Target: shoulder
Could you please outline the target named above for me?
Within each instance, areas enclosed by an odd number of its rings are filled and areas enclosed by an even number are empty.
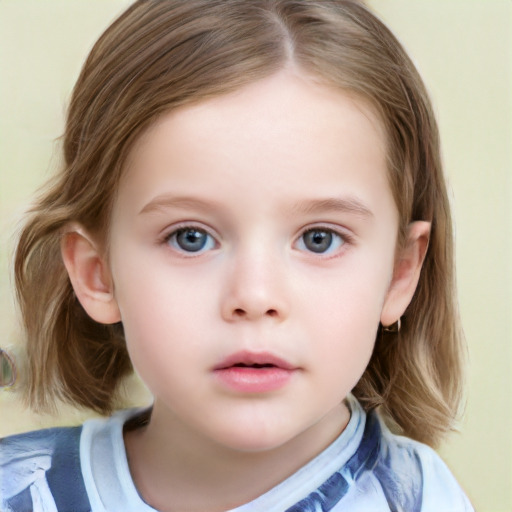
[[[122,458],[124,453],[122,437],[123,427],[126,420],[137,418],[137,410],[123,410],[108,418],[89,419],[82,426],[53,428],[20,434],[0,439],[0,508],[1,512],[42,511],[89,512],[93,507],[91,502],[98,502],[97,496],[98,490],[104,490],[105,494],[110,496],[117,487],[110,485],[116,482],[117,472],[111,470],[119,467],[118,459]],[[104,510],[103,506],[96,506],[95,510]]]
[[[81,432],[81,427],[61,427],[23,433],[0,439],[0,471],[6,474],[7,470],[12,471],[16,470],[16,475],[22,467],[31,468],[31,472],[36,476],[51,469],[56,461],[65,453],[66,457],[71,454],[78,455]]]
[[[328,448],[277,488],[274,494],[268,494],[269,500],[279,491],[289,497],[295,494],[296,498],[301,496],[287,512],[323,511],[342,512],[473,512],[473,508],[443,461],[430,447],[407,438],[392,434],[378,415],[373,412],[366,413],[354,397],[350,396],[348,402],[352,415],[346,429]],[[266,506],[265,510],[284,510]],[[263,510],[263,508],[249,508],[246,510]]]
[[[433,449],[426,445],[406,437],[392,434],[376,415],[369,415],[378,424],[381,431],[379,455],[373,472],[380,484],[388,502],[397,506],[396,510],[402,510],[401,505],[406,511],[437,512],[461,512],[473,510],[467,498],[445,463]]]
[[[41,510],[59,510],[58,504],[64,500],[68,501],[72,492],[74,496],[73,503],[78,505],[78,501],[87,501],[81,475],[79,451],[81,427],[65,427],[29,432],[0,439],[0,493],[3,509],[15,512],[19,510],[37,510],[37,502]],[[77,506],[76,511],[85,511],[89,508]]]

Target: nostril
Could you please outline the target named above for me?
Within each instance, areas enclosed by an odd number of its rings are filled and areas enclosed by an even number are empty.
[[[264,309],[256,310],[240,308],[234,308],[231,313],[231,318],[235,319],[254,319],[265,316],[272,318],[276,318],[280,316],[278,310],[273,308],[265,310]]]

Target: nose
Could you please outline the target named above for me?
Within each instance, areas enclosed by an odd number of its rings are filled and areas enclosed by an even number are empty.
[[[260,248],[249,255],[247,251],[232,260],[229,267],[222,298],[221,310],[223,319],[230,322],[245,320],[250,321],[261,320],[265,318],[282,321],[289,315],[289,296],[286,285],[286,261],[280,261]]]

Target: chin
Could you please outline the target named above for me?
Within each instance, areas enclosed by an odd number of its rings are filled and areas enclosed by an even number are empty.
[[[239,427],[235,430],[230,430],[217,437],[217,442],[222,445],[234,451],[249,453],[256,453],[274,450],[281,447],[294,439],[297,435],[291,432],[273,431],[263,429],[251,428],[241,428]]]

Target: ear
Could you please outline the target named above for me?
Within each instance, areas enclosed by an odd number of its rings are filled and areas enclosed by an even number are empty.
[[[63,236],[61,242],[61,254],[76,296],[85,310],[92,319],[102,324],[111,324],[121,321],[120,312],[113,291],[113,283],[110,270],[104,258],[92,238],[80,226],[70,226]]]
[[[411,301],[417,286],[422,266],[428,246],[431,224],[425,221],[415,221],[408,226],[407,237],[405,245],[401,250],[396,259],[393,275],[384,303],[381,315],[381,324],[384,326],[389,326],[396,322],[403,314]]]

